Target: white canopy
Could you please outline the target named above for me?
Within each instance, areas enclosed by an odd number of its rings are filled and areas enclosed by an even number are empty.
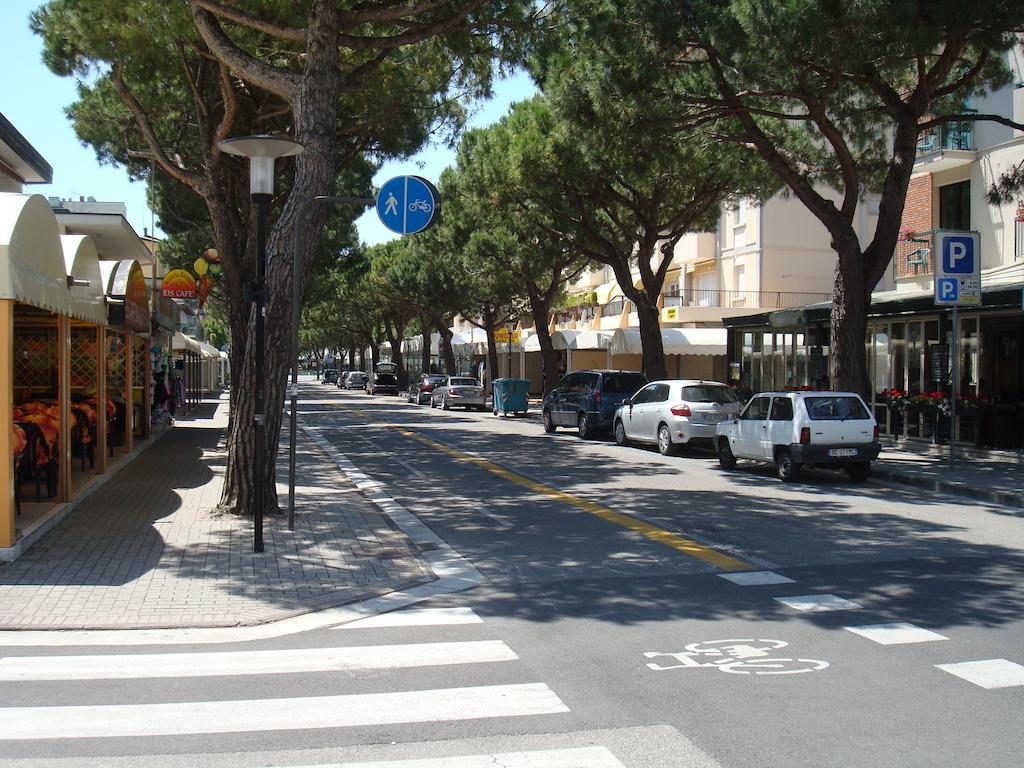
[[[612,335],[611,331],[587,331],[563,329],[556,331],[552,334],[552,345],[557,350],[584,350],[607,349]]]
[[[92,239],[83,235],[61,235],[60,240],[63,252],[66,274],[80,281],[85,281],[89,285],[72,285],[69,289],[70,315],[99,325],[106,325],[108,321],[107,310],[104,298],[104,282],[96,249]]]
[[[539,339],[539,334],[535,333],[528,333],[530,334],[523,339],[523,352],[539,352],[541,349]],[[525,335],[528,332],[524,331]]]
[[[198,341],[185,335],[179,331],[175,333],[172,339],[172,351],[187,351],[195,353],[202,353],[203,351]]]
[[[215,348],[214,346],[202,341],[196,340],[201,352],[206,359],[220,359],[220,351]]]
[[[71,315],[71,295],[68,289],[64,254],[61,244],[57,222],[46,198],[40,195],[28,195],[12,193],[0,193],[0,299],[11,299],[59,314]]]
[[[661,333],[665,355],[725,355],[727,344],[727,330],[723,328],[662,328]],[[642,347],[639,329],[632,328],[614,330],[608,348],[613,355],[630,354],[642,354]]]

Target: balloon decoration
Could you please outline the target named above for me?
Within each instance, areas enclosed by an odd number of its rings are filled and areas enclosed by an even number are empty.
[[[223,269],[220,263],[219,256],[215,249],[208,249],[193,263],[193,269],[199,278],[198,289],[198,306],[202,308],[213,287],[215,280],[221,277],[223,273]]]

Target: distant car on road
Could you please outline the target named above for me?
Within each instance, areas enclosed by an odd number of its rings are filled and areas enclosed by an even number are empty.
[[[663,380],[650,383],[624,401],[616,413],[613,425],[613,436],[620,446],[632,441],[655,444],[662,455],[673,455],[679,446],[698,440],[714,441],[718,423],[737,417],[742,406],[731,388],[719,382],[698,380]]]
[[[844,468],[852,480],[860,482],[869,478],[871,462],[879,455],[878,426],[868,407],[858,394],[850,392],[804,391],[798,392],[768,392],[756,394],[737,418],[718,424],[716,436],[716,449],[721,467],[732,470],[739,458],[774,464],[779,478],[786,482],[796,479],[804,467],[821,466]]]
[[[431,393],[435,387],[444,382],[447,377],[440,374],[421,374],[418,379],[414,380],[410,385],[407,394],[407,400],[411,403],[421,404],[429,402]]]
[[[440,405],[444,411],[454,406],[468,409],[486,410],[486,393],[480,381],[475,378],[467,377],[447,376],[444,381],[435,386],[430,396],[430,404],[432,408]]]
[[[339,377],[339,369],[333,368],[328,368],[323,370],[322,383],[327,384],[336,384]]]
[[[554,432],[558,426],[575,427],[581,438],[586,439],[611,429],[617,409],[623,401],[648,383],[646,377],[640,372],[616,370],[580,370],[565,375],[545,398],[541,406],[543,426],[546,432]]]
[[[368,378],[366,374],[362,371],[352,371],[346,374],[342,382],[344,390],[360,390],[365,388]]]
[[[371,395],[382,394],[399,394],[399,386],[397,374],[397,365],[393,363],[378,363],[375,368],[373,375],[368,379],[366,386],[366,392]]]

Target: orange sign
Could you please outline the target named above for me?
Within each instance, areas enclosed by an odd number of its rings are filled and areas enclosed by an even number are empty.
[[[162,284],[162,296],[167,298],[188,299],[195,299],[197,287],[195,277],[190,273],[183,269],[173,269],[164,276]]]
[[[147,332],[150,328],[150,317],[149,296],[147,287],[141,267],[137,263],[133,263],[126,284],[124,296],[125,325],[134,330]]]

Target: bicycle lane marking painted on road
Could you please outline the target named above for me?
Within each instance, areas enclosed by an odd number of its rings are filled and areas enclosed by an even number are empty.
[[[557,501],[565,503],[587,513],[611,523],[638,533],[656,542],[726,571],[752,571],[756,566],[640,519],[610,509],[581,497],[524,476],[490,460],[461,451],[402,426],[385,421],[365,411],[349,408],[343,409],[396,431],[403,435],[459,461],[474,464],[517,485]]]

